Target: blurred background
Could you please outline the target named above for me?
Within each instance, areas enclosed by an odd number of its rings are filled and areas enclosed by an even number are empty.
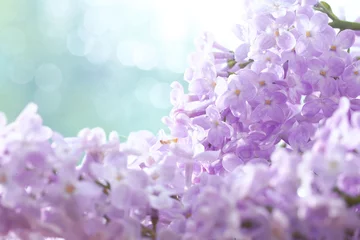
[[[234,46],[236,39],[231,33],[233,24],[239,21],[244,8],[239,0],[208,1],[200,0],[0,0],[0,110],[6,113],[11,122],[29,101],[39,105],[39,111],[47,125],[66,136],[76,135],[79,130],[85,127],[102,127],[107,131],[116,130],[125,137],[129,132],[144,129],[155,132],[164,127],[160,120],[162,116],[167,115],[171,108],[169,101],[170,84],[173,80],[183,82],[183,73],[187,65],[187,55],[195,50],[193,41],[203,30],[214,32],[217,40],[227,46]],[[347,20],[356,19],[356,12],[350,11],[360,4],[352,0],[328,0],[339,15],[344,17],[345,7]]]

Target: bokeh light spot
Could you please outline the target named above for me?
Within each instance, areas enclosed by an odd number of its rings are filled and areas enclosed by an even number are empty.
[[[25,33],[21,30],[17,28],[13,27],[7,27],[1,30],[0,31],[0,51],[7,55],[18,55],[24,52],[26,48],[27,44],[27,41]]]
[[[63,78],[61,70],[55,64],[49,63],[48,63],[41,65],[37,70],[35,76],[35,81],[37,85],[41,90],[46,91],[56,91],[61,84]]]
[[[57,111],[58,110],[61,103],[62,97],[61,93],[58,91],[50,92],[46,92],[41,90],[37,90],[34,95],[34,101],[39,107],[40,112],[44,113],[45,114],[51,114]]]
[[[170,91],[170,84],[166,83],[159,82],[152,86],[152,87],[149,92],[150,100],[152,104],[155,108],[164,109],[168,109],[166,108],[170,107],[169,95]]]

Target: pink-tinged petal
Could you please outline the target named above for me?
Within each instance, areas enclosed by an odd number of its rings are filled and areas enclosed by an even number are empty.
[[[280,104],[285,103],[287,99],[286,95],[280,92],[276,92],[272,94],[272,101],[278,104]]]
[[[344,71],[345,67],[345,63],[344,62],[341,58],[335,57],[331,57],[328,61],[328,66],[329,70],[328,72],[329,76],[334,77],[340,76]]]
[[[224,137],[221,133],[221,131],[216,127],[212,128],[211,128],[208,133],[208,140],[210,144],[216,147],[220,147],[223,143],[224,141]]]
[[[284,113],[282,109],[282,108],[277,105],[275,105],[271,107],[272,108],[268,110],[268,113],[267,113],[270,118],[275,121],[279,122],[283,122],[285,118]]]
[[[317,34],[311,39],[312,47],[317,51],[325,51],[329,49],[330,45],[330,43],[326,41],[324,36],[321,34]]]
[[[347,29],[342,31],[337,35],[335,44],[339,47],[343,49],[347,49],[351,47],[354,44],[355,40],[355,34],[353,30],[352,30]]]
[[[250,44],[246,43],[242,44],[235,50],[235,60],[238,62],[244,61],[244,59],[246,59],[248,55],[250,48]]]
[[[339,105],[332,100],[328,98],[325,99],[322,99],[322,109],[325,117],[330,117],[337,108],[338,106]]]
[[[283,25],[290,26],[294,23],[296,16],[294,12],[288,11],[285,16],[280,17],[276,19],[276,23],[279,24]]]
[[[216,121],[214,120],[219,120],[221,117],[219,111],[214,105],[209,105],[211,106],[208,106],[206,110],[206,114],[210,119]]]
[[[275,18],[283,17],[285,16],[287,11],[286,10],[285,8],[281,8],[279,9],[275,9],[275,11],[271,11],[271,15]]]
[[[290,145],[293,149],[300,150],[305,150],[308,142],[309,141],[311,136],[309,131],[308,130],[307,126],[300,125],[295,130],[290,133],[288,140]]]
[[[95,198],[100,196],[103,190],[102,188],[98,186],[94,183],[85,181],[81,181],[77,183],[77,193],[82,196],[84,196],[87,198]]]
[[[290,50],[294,48],[296,44],[296,40],[294,36],[290,32],[286,31],[285,31],[280,34],[280,36],[275,40],[277,40],[277,44],[281,49],[286,50]]]
[[[166,209],[171,207],[173,203],[173,200],[165,193],[160,193],[160,195],[158,196],[150,195],[149,199],[150,201],[151,207],[159,210],[162,209]]]
[[[351,122],[352,126],[356,128],[360,128],[360,112],[354,112],[351,117]]]
[[[239,24],[235,24],[232,30],[232,31],[240,41],[245,42],[247,42],[248,33],[249,31],[248,26],[241,25]]]
[[[270,85],[271,84],[272,84],[278,80],[277,76],[276,75],[276,74],[269,72],[262,72],[259,77],[259,81],[265,81],[265,83]]]
[[[349,106],[351,106],[351,110],[358,112],[359,110],[360,112],[360,99],[354,99],[350,100],[351,105]],[[354,115],[355,113],[355,112],[353,113]],[[340,106],[339,107],[340,109]]]
[[[303,95],[307,95],[311,94],[313,90],[311,84],[310,84],[307,82],[300,82],[299,85],[299,93]]]
[[[157,238],[159,240],[170,240],[168,239],[177,240],[181,240],[182,236],[179,234],[171,230],[166,228],[162,228],[161,230],[160,228]]]
[[[310,23],[311,21],[311,30],[316,32],[320,32],[324,30],[328,23],[328,16],[326,14],[318,12],[316,12],[311,18]]]
[[[202,65],[201,70],[201,72],[205,78],[213,80],[214,78],[215,80],[217,76],[217,72],[215,67],[213,63],[207,62],[206,62]]]
[[[268,15],[262,14],[261,15],[257,15],[254,20],[254,24],[255,28],[259,31],[266,31],[267,27],[275,21]]]
[[[103,165],[98,163],[93,162],[93,163],[90,164],[90,170],[91,172],[96,178],[101,179],[105,179],[109,173],[107,173]]]
[[[266,115],[267,117],[267,107],[266,107],[262,105],[258,105],[253,111],[251,114],[251,119],[253,119],[255,121],[259,121],[265,118]]]
[[[233,153],[229,153],[224,155],[222,161],[222,165],[225,170],[229,172],[231,172],[237,167],[240,165],[243,165],[244,163],[240,158]]]
[[[312,70],[318,72],[324,68],[325,64],[325,62],[321,60],[316,58],[313,58],[308,61],[309,62],[308,67]]]
[[[233,127],[228,124],[225,122],[221,122],[218,127],[219,128],[220,128],[223,135],[224,136],[228,138],[230,138],[233,133]]]
[[[252,132],[250,132],[247,138],[248,140],[255,141],[260,141],[264,139],[265,139],[266,135],[264,132],[254,131]]]
[[[302,0],[303,6],[300,6],[297,11],[296,11],[298,15],[304,15],[308,16],[309,20],[311,18],[314,13],[314,11],[312,7],[305,3],[311,1],[318,3],[317,2],[319,1],[317,0]],[[315,3],[314,4],[310,4],[310,5],[314,5]]]
[[[235,98],[234,93],[229,90],[227,91],[216,99],[215,105],[220,109],[224,109],[230,106],[230,104]]]
[[[314,5],[318,3],[320,1],[318,0],[304,0],[302,1],[303,5]]]
[[[200,126],[205,129],[209,129],[211,127],[211,123],[206,115],[203,115],[195,117],[192,119],[192,124]]]
[[[309,83],[314,87],[317,83],[323,79],[323,77],[317,72],[313,71],[309,71],[304,75],[302,80]]]
[[[330,78],[325,78],[327,79],[322,79],[319,83],[319,87],[321,92],[323,96],[329,97],[334,95],[336,93],[337,89],[337,85],[335,80]]]
[[[236,101],[238,102],[234,102],[230,105],[230,109],[233,115],[237,117],[241,117],[239,116],[246,118],[247,112],[246,106],[245,102],[241,101]]]
[[[249,101],[253,99],[256,95],[257,90],[256,90],[255,86],[251,83],[249,83],[245,85],[242,90],[241,95],[241,96],[244,100]]]
[[[195,46],[196,44],[197,48],[205,51],[212,48],[215,42],[213,34],[212,34],[209,32],[202,32],[200,36],[196,39]]]
[[[117,168],[118,169],[125,169],[127,166],[127,156],[124,154],[120,152],[109,152],[104,158],[104,162],[105,164],[113,166]]]
[[[183,100],[184,96],[184,90],[181,84],[180,83],[175,81],[175,82],[172,83],[171,86],[172,89],[170,93],[170,101],[173,106],[177,106],[181,104]]]
[[[199,162],[203,164],[210,164],[215,161],[219,159],[219,157],[220,151],[205,151],[200,153],[199,153],[194,156],[194,160]]]
[[[183,113],[180,113],[176,115],[176,122],[180,124],[185,124],[183,125],[189,124],[190,120],[190,119],[187,115]]]
[[[190,82],[192,79],[194,75],[194,70],[191,68],[187,68],[184,73],[184,80],[188,82]]]
[[[148,176],[144,171],[138,170],[128,170],[128,172],[126,176],[127,181],[130,183],[133,188],[137,188],[141,189],[146,187],[148,184]]]
[[[360,85],[356,83],[350,82],[347,87],[346,90],[347,97],[348,96],[355,98],[359,96],[360,94]]]
[[[274,46],[276,43],[275,37],[271,34],[263,33],[259,35],[258,36],[255,41],[255,46],[260,50],[266,50]]]
[[[305,36],[301,36],[297,41],[295,48],[296,53],[300,55],[303,55],[308,49],[310,42]]]
[[[289,7],[295,4],[296,4],[297,0],[284,0],[280,1],[282,6],[287,7]]]
[[[288,98],[291,103],[300,104],[301,96],[296,90],[292,89],[290,89],[288,93]]]
[[[279,79],[283,79],[284,78],[284,74],[285,74],[283,66],[281,66],[277,64],[273,64],[269,69],[269,72],[271,72],[277,75]]]
[[[310,21],[308,16],[303,14],[299,14],[297,17],[295,24],[296,28],[300,33],[304,33],[310,29]]]
[[[189,162],[187,163],[185,163],[185,184],[188,189],[192,184],[193,168],[193,163]]]
[[[321,34],[323,37],[323,41],[325,41],[329,44],[333,43],[335,41],[337,33],[335,30],[335,29],[328,25],[326,25],[326,27],[324,29],[321,33]]]
[[[248,82],[254,81],[258,76],[259,75],[255,72],[249,69],[241,69],[237,74],[237,78],[242,85],[243,85]]]
[[[316,115],[321,109],[321,107],[318,101],[314,100],[316,101],[312,101],[305,103],[305,105],[303,107],[301,112],[303,116],[308,117],[312,117]]]
[[[195,79],[190,82],[189,85],[188,89],[190,90],[188,91],[197,95],[201,95],[205,94],[208,89],[208,87],[206,85],[207,80],[205,79],[199,78],[201,79]]]
[[[127,209],[131,204],[131,190],[129,186],[125,184],[119,184],[119,185],[112,189],[111,192],[110,197],[112,205],[120,209]]]
[[[215,94],[218,96],[219,96],[225,93],[228,88],[227,82],[225,78],[219,77],[216,80],[216,85],[214,89]]]
[[[360,36],[360,31],[355,31],[356,36]],[[355,21],[355,22],[359,22],[360,24],[360,17],[358,17]]]
[[[301,56],[297,56],[294,61],[290,61],[290,66],[296,74],[301,75],[301,76],[306,73],[307,69],[308,69],[308,65],[305,58]]]
[[[267,67],[266,64],[266,62],[262,61],[256,61],[252,63],[251,66],[251,70],[253,70],[253,71],[258,73],[260,72]]]

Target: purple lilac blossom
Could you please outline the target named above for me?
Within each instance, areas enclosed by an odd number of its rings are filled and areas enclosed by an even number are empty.
[[[108,137],[102,128],[82,129],[76,137],[65,138],[44,125],[35,105],[30,103],[14,122],[7,123],[4,113],[0,115],[0,236],[9,237],[16,236],[20,239],[40,239],[55,238],[77,240],[149,239],[153,240],[232,239],[290,239],[360,239],[360,218],[358,213],[360,204],[360,106],[358,97],[360,93],[360,60],[348,53],[357,40],[358,33],[351,30],[336,31],[328,25],[328,15],[312,10],[317,0],[261,0],[258,5],[248,2],[248,23],[235,26],[234,31],[239,40],[238,46],[232,49],[223,46],[209,33],[204,33],[196,42],[197,51],[189,57],[190,67],[185,71],[184,80],[189,83],[187,90],[178,82],[173,82],[170,100],[174,109],[162,119],[171,133],[161,130],[156,134],[146,131],[132,132],[123,143],[116,132],[111,132]]]

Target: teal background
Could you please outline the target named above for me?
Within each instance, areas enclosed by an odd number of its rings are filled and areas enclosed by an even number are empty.
[[[187,65],[187,55],[195,49],[193,39],[203,30],[209,30],[215,33],[219,42],[229,46],[235,38],[231,33],[232,25],[241,18],[241,12],[244,8],[240,1],[225,0],[220,3],[201,0],[194,1],[186,0],[179,1],[169,0],[0,0],[0,110],[6,113],[11,122],[29,101],[37,103],[45,124],[67,136],[75,135],[81,128],[101,126],[107,131],[116,130],[122,135],[127,135],[131,131],[145,129],[155,132],[164,127],[160,120],[162,116],[167,115],[171,107],[169,101],[170,83],[175,80],[183,83],[183,72]]]

